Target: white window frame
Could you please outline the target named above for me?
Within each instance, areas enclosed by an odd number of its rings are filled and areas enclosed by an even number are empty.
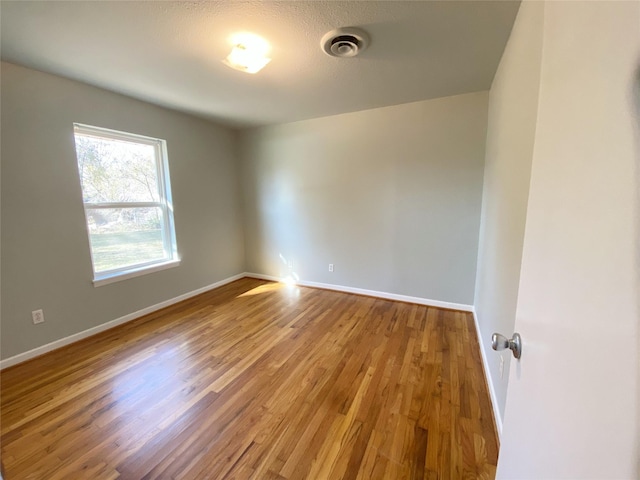
[[[174,267],[180,265],[180,260],[177,249],[167,150],[166,141],[161,139],[77,123],[74,123],[74,143],[76,134],[154,146],[156,162],[159,202],[106,202],[94,203],[84,202],[84,192],[83,196],[83,203],[85,211],[85,218],[94,276],[93,283],[96,287]],[[115,208],[143,208],[146,207],[158,207],[162,210],[163,224],[162,232],[164,250],[166,258],[144,262],[100,272],[96,272],[93,250],[90,235],[88,209]],[[77,157],[75,163],[79,166]]]

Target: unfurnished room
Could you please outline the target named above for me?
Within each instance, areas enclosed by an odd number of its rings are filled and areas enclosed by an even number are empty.
[[[368,479],[638,480],[640,471],[640,0],[368,1],[0,1],[0,479],[248,479],[313,480]]]

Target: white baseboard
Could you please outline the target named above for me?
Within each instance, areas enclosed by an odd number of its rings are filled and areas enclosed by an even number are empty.
[[[473,305],[454,303],[428,299],[424,298],[396,294],[345,286],[298,280],[294,283],[303,286],[318,288],[381,298],[385,299],[430,306],[462,311],[473,312]],[[280,282],[284,282],[285,280],[277,277],[261,274],[245,272],[245,276],[266,280]]]
[[[17,364],[107,330],[163,308],[224,285],[244,277],[251,277],[266,280],[280,282],[284,279],[267,275],[248,272],[244,272],[198,289],[148,307],[94,327],[0,361],[0,370],[4,369]],[[418,304],[462,311],[473,312],[473,305],[454,303],[396,294],[338,285],[304,281],[295,281],[298,285],[364,295],[386,299]],[[481,347],[482,354],[484,360],[484,352]],[[491,398],[495,401],[494,394]]]
[[[232,282],[246,276],[243,272],[212,284],[142,309],[132,313],[72,335],[0,361],[0,370],[26,361],[46,353],[94,335],[130,321],[163,308]]]
[[[478,340],[478,344],[481,354],[483,367],[490,394],[493,413],[499,440],[501,440],[503,426],[502,417],[499,411],[498,406],[497,397],[490,372],[487,358],[482,340],[482,336],[475,308],[472,311]]]

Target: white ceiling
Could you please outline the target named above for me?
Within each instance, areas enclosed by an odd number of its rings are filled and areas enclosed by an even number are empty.
[[[2,1],[1,6],[1,59],[78,80],[147,101],[239,127],[293,121],[488,89],[510,32],[520,1],[283,1],[117,2],[95,1],[60,2]],[[251,31],[270,41],[272,62],[255,76],[235,71],[220,63],[230,50],[229,36],[239,31]],[[320,39],[328,30],[347,26],[362,26],[371,36],[371,46],[358,57],[349,59],[332,58],[321,52]]]

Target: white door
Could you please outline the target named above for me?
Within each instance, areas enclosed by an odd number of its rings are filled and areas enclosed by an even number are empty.
[[[640,273],[640,78],[640,1],[548,2],[545,6],[543,52],[538,115],[515,329],[524,339],[521,362],[512,361],[497,478],[502,479],[640,479],[639,455],[640,405],[638,296]]]

